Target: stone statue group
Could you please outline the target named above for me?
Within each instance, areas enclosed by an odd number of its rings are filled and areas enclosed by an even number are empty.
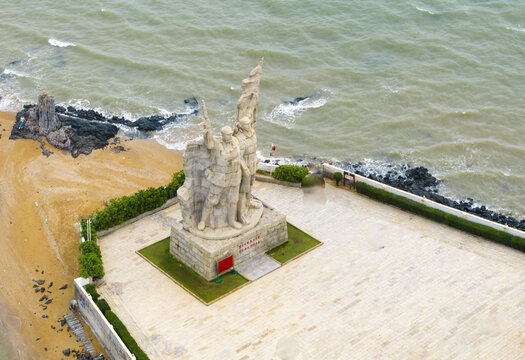
[[[224,126],[221,130],[221,139],[219,140],[214,137],[211,131],[205,104],[203,100],[203,111],[205,120],[202,124],[204,128],[204,142],[211,153],[211,167],[207,169],[205,175],[211,185],[204,204],[198,227],[200,231],[204,230],[212,209],[217,206],[222,197],[227,203],[227,223],[234,228],[239,228],[248,223],[246,215],[250,205],[258,206],[251,202],[251,189],[254,182],[258,162],[256,153],[257,143],[255,132],[255,122],[247,117],[240,118],[234,130],[229,126]]]
[[[237,104],[238,114],[234,127],[226,126],[222,128],[220,137],[214,137],[211,129],[205,102],[201,103],[205,122],[201,123],[203,129],[203,136],[192,141],[188,144],[184,157],[184,167],[186,178],[184,185],[178,190],[177,194],[181,207],[184,229],[204,231],[208,228],[214,229],[224,227],[239,229],[250,222],[250,211],[261,207],[261,203],[253,201],[251,193],[258,162],[256,151],[257,147],[257,142],[255,130],[256,124],[256,115],[260,80],[262,69],[263,59],[259,65],[252,70],[249,77],[242,82],[242,94]]]

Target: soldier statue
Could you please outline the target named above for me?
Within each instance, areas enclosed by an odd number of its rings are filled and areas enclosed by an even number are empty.
[[[211,155],[211,167],[205,170],[205,175],[210,184],[210,188],[203,207],[198,229],[202,231],[205,229],[209,217],[213,210],[220,202],[225,205],[227,213],[227,221],[230,226],[237,229],[241,228],[243,225],[236,220],[237,210],[237,205],[239,198],[239,187],[241,182],[242,174],[248,177],[249,171],[245,164],[240,152],[239,141],[232,136],[233,130],[228,126],[221,128],[221,139],[216,139],[212,134],[205,104],[203,100],[203,112],[205,120],[202,124],[204,128],[204,132],[203,136],[204,142]]]
[[[253,122],[247,117],[243,117],[237,124],[236,130],[234,136],[239,142],[241,156],[247,168],[247,172],[243,172],[239,192],[239,199],[237,207],[237,220],[243,224],[247,224],[247,213],[250,206],[254,207],[258,207],[258,203],[252,202],[251,190],[254,183],[258,162],[258,158],[256,153],[257,145],[257,141]]]

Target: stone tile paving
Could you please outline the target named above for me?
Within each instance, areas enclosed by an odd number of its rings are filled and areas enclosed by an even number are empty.
[[[152,359],[474,359],[521,359],[525,353],[525,254],[432,222],[356,194],[327,185],[324,191],[304,195],[301,189],[257,182],[253,190],[256,196],[285,214],[290,222],[322,241],[324,245],[255,281],[210,306],[203,305],[137,255],[136,250],[169,236],[169,223],[178,213],[177,205],[165,210],[155,218],[149,217],[100,239],[106,273],[106,283],[100,290],[135,338]]]

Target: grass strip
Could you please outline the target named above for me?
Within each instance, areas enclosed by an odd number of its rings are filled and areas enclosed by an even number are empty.
[[[486,225],[479,224],[445,212],[419,203],[399,195],[393,194],[382,189],[377,188],[362,182],[357,182],[355,185],[358,192],[380,201],[384,202],[425,217],[461,230],[516,249],[525,252],[525,239],[491,227]]]
[[[173,257],[169,251],[170,238],[169,237],[140,250],[139,253],[156,265],[177,282],[204,302],[208,303],[226,294],[248,282],[249,281],[237,273],[233,274],[229,272],[220,276],[222,282],[208,281],[182,262]]]
[[[267,252],[267,254],[277,261],[281,263],[281,264],[292,259],[314,247],[321,243],[317,240],[291,224],[287,223],[288,238],[287,242],[278,246]]]

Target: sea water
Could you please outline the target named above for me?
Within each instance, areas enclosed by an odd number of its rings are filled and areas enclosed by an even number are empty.
[[[182,100],[191,96],[206,100],[214,131],[234,120],[241,81],[258,62],[260,57],[265,57],[259,102],[257,130],[260,156],[268,156],[271,143],[277,146],[276,157],[363,162],[379,168],[392,163],[426,167],[443,181],[440,191],[448,196],[459,199],[470,197],[494,210],[525,218],[525,1],[420,0],[392,1],[385,0],[259,1],[182,2],[153,0],[147,1],[0,1],[0,109],[13,109],[27,102],[34,102],[41,91],[46,90],[60,103],[93,108],[134,119],[144,115],[186,111]],[[187,141],[199,134],[200,117],[192,117],[152,135],[166,147],[183,149]],[[298,97],[309,97],[296,103],[285,103]]]

